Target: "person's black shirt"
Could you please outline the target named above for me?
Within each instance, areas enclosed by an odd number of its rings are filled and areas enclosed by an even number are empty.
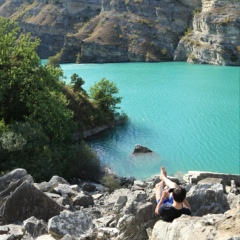
[[[164,221],[170,222],[174,220],[176,218],[180,217],[182,214],[191,215],[191,210],[187,208],[183,207],[181,208],[183,209],[176,209],[170,204],[163,204],[159,209],[159,214]]]

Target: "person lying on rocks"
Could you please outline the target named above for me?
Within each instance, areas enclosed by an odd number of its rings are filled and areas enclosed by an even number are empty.
[[[162,219],[163,220],[169,222],[173,221],[174,219],[180,217],[182,214],[191,215],[191,209],[189,204],[186,198],[186,191],[184,187],[179,186],[174,182],[172,182],[168,177],[167,179],[167,174],[165,168],[161,166],[160,173],[160,178],[161,182],[155,185],[156,197],[157,205],[155,209],[155,213],[159,215]],[[164,189],[166,184],[167,188],[168,189]]]

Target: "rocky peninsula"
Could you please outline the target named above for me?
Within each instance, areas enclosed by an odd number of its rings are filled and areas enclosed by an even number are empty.
[[[162,221],[153,213],[156,205],[154,187],[159,181],[159,177],[157,176],[147,181],[138,181],[134,177],[126,178],[118,178],[121,187],[110,191],[109,187],[93,182],[84,182],[79,179],[71,184],[59,176],[54,176],[47,182],[35,183],[32,177],[23,169],[16,169],[0,178],[0,214],[1,218],[0,235],[0,240],[25,239],[52,240],[56,239],[71,240],[75,239],[88,240],[120,240],[124,239],[135,240],[159,240],[164,239],[173,240],[200,240],[204,239],[215,240],[236,240],[240,238],[240,203],[239,199],[240,175],[231,175],[218,173],[196,172],[191,171],[184,175],[184,181],[170,176],[171,180],[185,187],[187,191],[187,198],[192,208],[193,216],[182,216],[169,223]]]
[[[240,59],[240,0],[118,0],[0,0],[0,16],[16,20],[20,25],[22,32],[31,32],[32,36],[40,38],[41,42],[38,52],[41,58],[46,58],[58,54],[61,58],[61,62],[103,63],[108,62],[127,62],[183,61],[209,64],[238,66]]]

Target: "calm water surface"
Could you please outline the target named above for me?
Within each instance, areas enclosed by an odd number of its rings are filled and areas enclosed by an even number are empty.
[[[239,92],[240,71],[239,67],[226,67],[203,65],[195,65],[179,62],[171,62],[167,63],[132,63],[110,64],[61,64],[68,83],[72,74],[76,73],[87,82],[82,86],[87,90],[96,82],[104,77],[109,80],[115,82],[123,99],[120,107],[129,117],[129,123],[106,132],[97,138],[92,139],[88,142],[96,151],[102,161],[111,167],[118,174],[122,176],[134,176],[140,179],[149,178],[153,175],[158,174],[160,165],[164,165],[170,175],[193,170],[211,171],[236,174],[240,174],[239,137]],[[155,154],[140,156],[133,156],[132,154],[135,144],[140,144],[153,150]]]

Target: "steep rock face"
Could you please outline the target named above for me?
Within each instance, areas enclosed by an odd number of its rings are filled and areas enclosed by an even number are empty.
[[[240,59],[240,1],[236,0],[202,0],[203,5],[202,12],[198,14],[195,14],[193,21],[193,30],[188,33],[185,37],[183,37],[179,43],[174,55],[174,59],[178,61],[184,61],[186,60],[190,62],[223,65],[239,65]]]
[[[101,9],[101,0],[46,0],[0,0],[0,16],[7,17],[7,18],[17,20],[23,32],[31,32],[32,36],[40,38],[41,42],[38,51],[41,58],[47,58],[50,56],[54,55],[63,48],[65,36],[77,32],[79,27],[83,26],[83,24],[100,13]]]
[[[240,0],[121,0],[0,0],[0,15],[18,21],[23,32],[31,32],[32,36],[40,38],[41,42],[38,51],[41,58],[47,58],[61,51],[61,62],[106,62],[149,61],[167,61],[172,60],[223,65],[239,65],[240,37],[239,31],[240,27]],[[194,29],[185,34],[188,28]]]
[[[20,24],[22,30],[26,32],[31,30],[32,36],[41,38],[41,43],[38,51],[41,58],[46,58],[62,50],[62,62],[73,62],[77,61],[86,62],[111,62],[134,61],[153,61],[172,60],[174,51],[178,43],[180,37],[188,26],[192,18],[191,13],[195,8],[201,7],[201,0],[188,1],[184,0],[128,0],[124,1],[120,0],[83,0],[79,1],[75,0],[11,0],[0,0],[2,4],[0,7],[0,15],[8,18],[17,20]]]
[[[159,1],[155,0],[142,1],[136,1],[102,0],[101,10],[101,14],[95,18],[78,33],[73,36],[77,38],[82,42],[80,51],[81,55],[80,60],[83,62],[115,62],[138,61],[155,61],[172,60],[174,51],[179,41],[179,36],[183,34],[185,30],[188,26],[191,20],[191,12],[196,8],[201,7],[200,0],[188,2],[184,1],[168,0]]]

